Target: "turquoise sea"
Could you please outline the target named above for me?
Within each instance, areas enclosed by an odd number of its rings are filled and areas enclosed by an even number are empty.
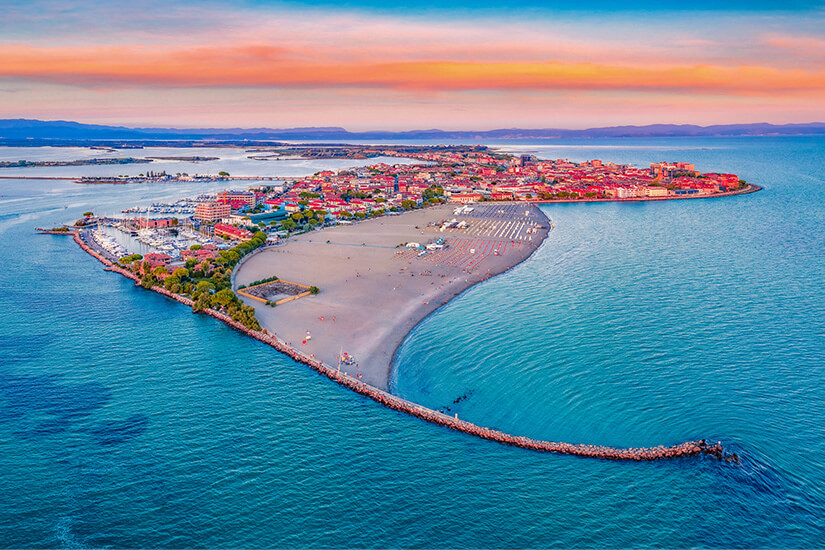
[[[759,193],[731,198],[658,203],[546,205],[544,210],[557,226],[532,258],[503,275],[472,288],[419,325],[400,348],[391,386],[401,395],[483,425],[544,439],[623,446],[670,444],[697,438],[719,439],[742,457],[741,465],[723,465],[709,458],[634,464],[540,454],[470,438],[380,407],[212,320],[106,272],[67,238],[35,235],[32,227],[71,220],[85,210],[108,211],[220,189],[193,185],[83,186],[67,181],[0,180],[0,547],[599,547],[822,547],[825,535],[825,136],[606,140],[501,144],[512,151],[579,160],[597,158],[640,165],[662,160],[690,161],[703,171],[733,171],[765,188]],[[271,175],[299,175],[336,163],[265,164]],[[232,158],[233,173],[244,173],[245,161]],[[32,158],[33,153],[1,152],[3,157]]]

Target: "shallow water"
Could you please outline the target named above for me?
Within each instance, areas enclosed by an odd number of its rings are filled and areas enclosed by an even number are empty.
[[[112,210],[219,189],[180,185],[89,187],[63,182],[0,181],[0,410],[0,547],[320,547],[645,546],[776,547],[821,545],[825,531],[823,324],[825,268],[821,259],[825,217],[823,137],[603,141],[566,147],[519,146],[550,157],[595,158],[640,164],[661,160],[695,161],[701,170],[730,169],[765,187],[763,192],[735,198],[646,204],[546,205],[556,227],[534,257],[506,274],[473,288],[420,325],[400,349],[393,384],[399,393],[479,423],[547,439],[626,446],[668,444],[701,437],[720,439],[743,456],[741,467],[722,466],[710,459],[628,464],[537,454],[466,437],[385,409],[337,386],[220,324],[104,271],[67,238],[34,235],[31,227],[70,220],[87,208]]]

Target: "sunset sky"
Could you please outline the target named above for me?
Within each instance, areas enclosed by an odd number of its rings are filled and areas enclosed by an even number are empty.
[[[625,124],[674,123],[712,124],[766,121],[776,123],[825,121],[825,3],[792,0],[780,3],[700,0],[688,3],[629,0],[618,9],[606,1],[567,3],[528,0],[509,3],[430,0],[413,4],[399,1],[312,2],[224,1],[205,2],[0,0],[0,118],[60,119],[135,126],[256,127],[343,126],[352,130],[405,129],[579,128]]]

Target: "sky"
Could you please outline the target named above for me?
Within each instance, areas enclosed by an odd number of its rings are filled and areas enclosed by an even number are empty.
[[[478,130],[501,128],[574,128],[661,123],[721,124],[757,122],[790,123],[825,121],[825,1],[665,0],[588,1],[518,0],[507,3],[489,0],[422,1],[380,0],[281,2],[262,0],[164,1],[0,0],[0,118],[31,118],[148,127],[271,127],[341,126],[354,131],[427,129]]]

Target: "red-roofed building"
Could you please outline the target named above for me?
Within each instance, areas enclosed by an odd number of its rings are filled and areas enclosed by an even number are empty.
[[[149,253],[144,256],[145,261],[153,262],[157,262],[165,265],[171,263],[171,257],[166,254],[160,253]]]
[[[195,259],[199,261],[207,260],[216,258],[219,256],[218,252],[214,249],[206,249],[205,247],[197,250],[181,250],[180,255],[181,259],[185,260],[191,258]]]
[[[249,204],[255,207],[257,198],[255,193],[250,191],[224,191],[217,194],[217,201],[226,204],[232,204],[239,200],[241,204]]]
[[[166,254],[160,253],[149,253],[144,256],[144,262],[148,262],[152,269],[161,266],[168,266],[171,262],[171,257]]]
[[[217,223],[214,228],[216,236],[226,236],[232,239],[245,241],[252,238],[253,234],[245,229],[222,223]]]

